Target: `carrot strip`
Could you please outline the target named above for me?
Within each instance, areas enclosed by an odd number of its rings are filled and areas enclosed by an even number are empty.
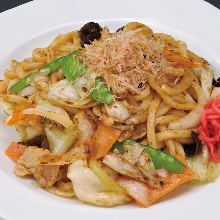
[[[91,159],[98,159],[102,157],[107,154],[110,149],[112,148],[113,144],[117,141],[121,134],[121,131],[118,129],[111,127],[106,126],[102,124],[101,123],[98,127],[98,128],[92,137],[85,141],[85,146],[86,144],[89,148],[90,156]]]
[[[37,115],[26,115],[22,113],[23,110],[27,108],[31,108],[35,107],[35,105],[31,103],[26,103],[24,104],[20,104],[15,106],[14,111],[11,116],[9,120],[5,122],[5,124],[10,126],[17,125],[23,125],[31,121],[41,122],[41,116]]]
[[[186,166],[184,173],[178,174],[170,174],[169,178],[167,179],[162,188],[151,188],[147,186],[147,184],[135,179],[125,176],[118,177],[117,181],[121,187],[122,187],[127,191],[128,195],[132,197],[134,199],[138,206],[143,207],[148,207],[149,205],[154,203],[167,194],[172,191],[179,187],[181,185],[193,179],[194,175],[194,174],[188,166]],[[185,159],[181,156],[175,156],[184,163],[185,163]]]
[[[180,174],[171,174],[166,182],[162,188],[150,188],[149,192],[150,196],[149,202],[150,204],[154,203],[167,194],[172,191],[179,187],[181,185],[193,179],[194,175],[194,174],[190,168],[186,165],[186,168],[184,172]],[[185,160],[182,156],[176,155],[175,157],[179,160],[186,164]]]
[[[25,145],[14,142],[12,142],[6,150],[5,153],[11,160],[16,161],[22,156],[24,152],[27,148],[27,146],[25,146]]]

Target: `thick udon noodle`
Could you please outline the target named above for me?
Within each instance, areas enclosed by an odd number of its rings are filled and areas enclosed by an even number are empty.
[[[210,82],[207,86],[202,82],[203,78],[198,76],[192,67],[173,67],[173,86],[167,85],[161,86],[156,79],[151,76],[148,77],[148,81],[144,90],[139,94],[134,94],[127,97],[123,100],[126,107],[131,113],[132,117],[125,121],[121,121],[112,117],[107,114],[106,105],[94,102],[89,98],[70,104],[64,104],[56,100],[49,100],[67,111],[71,117],[81,108],[93,119],[97,121],[101,121],[106,125],[115,127],[125,131],[131,139],[139,140],[142,143],[147,144],[155,148],[164,149],[172,155],[179,154],[185,156],[183,148],[183,144],[192,142],[191,131],[196,131],[197,122],[191,124],[190,122],[195,116],[194,112],[199,114],[198,109],[202,108],[203,105],[206,100],[204,91],[210,90]],[[0,88],[1,98],[5,100],[16,104],[30,102],[34,103],[39,95],[47,92],[47,84],[36,85],[38,89],[35,93],[28,97],[24,97],[10,93],[9,88],[17,80],[33,72],[36,72],[39,68],[57,58],[70,52],[81,48],[78,32],[73,31],[68,33],[62,34],[55,38],[47,48],[37,48],[33,50],[32,56],[21,61],[12,60],[11,65],[11,69],[4,70],[4,80],[1,81]],[[188,50],[184,42],[175,40],[170,36],[159,33],[153,33],[155,39],[164,44],[167,49],[171,48],[174,52],[191,61],[203,64],[198,68],[203,68],[212,75],[208,65],[204,60]],[[56,71],[49,76],[50,85],[64,78],[61,71]],[[112,35],[106,29],[103,29],[101,39],[96,42],[101,44],[105,39]],[[52,192],[59,195],[63,193],[56,193],[56,189],[52,188]],[[73,196],[73,193],[65,194],[62,196]],[[178,120],[181,125],[174,125]],[[191,117],[188,116],[191,112]]]

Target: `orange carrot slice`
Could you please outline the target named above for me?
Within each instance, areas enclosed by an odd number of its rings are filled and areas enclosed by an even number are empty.
[[[6,150],[5,153],[11,160],[16,161],[22,156],[24,152],[27,148],[27,146],[25,146],[25,145],[14,142],[12,142]]]
[[[31,121],[40,122],[41,120],[41,116],[37,115],[26,115],[22,113],[23,110],[27,108],[33,108],[35,105],[31,103],[26,103],[24,104],[20,104],[15,106],[14,111],[10,117],[10,119],[9,120],[5,122],[5,124],[10,126],[17,125],[22,125],[26,124]]]
[[[192,170],[186,165],[186,168],[184,172],[180,174],[171,174],[166,182],[162,188],[154,188],[156,189],[151,188],[149,192],[150,194],[150,201],[149,199],[150,204],[154,203],[164,196],[170,192],[174,190],[183,184],[187,182],[188,182],[194,178],[194,174]],[[176,155],[175,157],[179,160],[186,164],[185,160],[182,156]]]
[[[106,126],[102,124],[101,123],[98,127],[98,128],[91,138],[87,139],[85,143],[89,148],[90,156],[92,159],[98,159],[102,157],[107,154],[110,149],[112,148],[113,144],[117,141],[121,134],[121,131],[118,129],[111,127]]]
[[[140,207],[148,207],[149,205],[154,203],[170,192],[174,190],[183,184],[193,179],[194,175],[194,174],[188,166],[186,166],[186,168],[184,172],[180,174],[170,174],[169,178],[167,180],[164,184],[162,188],[151,188],[146,185],[146,183],[141,182],[138,180],[123,176],[118,178],[118,181],[119,185],[127,191],[128,195],[132,197]],[[184,163],[185,163],[185,159],[184,158],[180,156],[176,156],[176,158],[180,160]]]

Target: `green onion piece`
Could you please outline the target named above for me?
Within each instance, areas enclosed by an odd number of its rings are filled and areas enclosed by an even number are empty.
[[[80,53],[79,52],[81,51],[78,50],[74,51],[70,53],[55,60],[54,60],[51,62],[47,64],[40,69],[40,73],[44,73],[45,72],[49,74],[56,71],[57,70],[58,70],[65,61],[68,58],[72,55],[76,55]]]
[[[163,152],[163,151],[152,148],[148,146],[144,145],[144,148],[150,156],[156,169],[164,168],[166,170],[173,173],[183,173],[186,167],[182,162],[178,160],[174,157],[168,154]]]
[[[116,141],[112,148],[112,150],[117,149],[118,150],[120,154],[124,154],[125,151],[123,146],[123,142]]]
[[[93,88],[92,88],[90,93],[89,95],[93,100],[103,103],[107,104],[111,104],[113,101],[113,96],[111,91],[109,90],[108,89],[107,85],[100,79],[102,78],[96,78]]]
[[[23,89],[29,86],[33,80],[36,74],[37,73],[33,73],[23,78],[16,83],[10,87],[10,91],[14,93],[18,92]]]
[[[71,82],[74,82],[76,79],[77,78],[81,76],[85,73],[86,69],[84,65],[77,59],[75,55],[71,55],[67,57],[66,57],[61,67],[63,73],[66,79]]]

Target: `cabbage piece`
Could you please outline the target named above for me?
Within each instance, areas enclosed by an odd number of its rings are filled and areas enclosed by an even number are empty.
[[[56,187],[52,186],[46,189],[46,190],[51,193],[57,196],[67,198],[71,198],[75,197],[75,195],[73,191],[65,191]]]
[[[63,103],[76,105],[83,100],[88,98],[89,94],[89,92],[94,83],[97,74],[93,72],[88,72],[88,71],[82,76],[77,78],[74,83],[69,82],[67,79],[64,79],[59,81],[54,84],[51,85],[48,92],[48,97],[52,99]]]
[[[15,127],[17,132],[19,136],[19,141],[21,142],[25,142],[23,141],[27,140],[27,135],[25,127],[26,126],[18,125],[16,126]]]
[[[78,199],[84,202],[97,205],[99,206],[108,207],[127,203],[132,199],[125,194],[118,194],[114,192],[109,191],[106,187],[96,175],[89,167],[88,169],[87,162],[84,160],[78,160],[69,165],[68,168],[67,177],[72,181],[75,194]]]
[[[62,125],[66,128],[72,127],[73,125],[73,123],[69,116],[67,112],[61,108],[52,104],[52,103],[45,101],[40,101],[38,105],[34,108],[30,108],[23,110],[23,114],[28,114],[39,115],[54,121],[57,122]]]
[[[219,163],[209,162],[208,167],[207,173],[208,175],[207,174],[208,181],[212,182],[216,180],[215,179],[220,175],[220,165]]]
[[[32,126],[28,126],[19,125],[15,126],[16,128],[17,133],[18,131],[19,137],[19,141],[24,142],[33,138],[37,136],[39,136],[43,134],[44,133],[43,129],[41,130],[36,128]]]
[[[11,115],[13,112],[14,104],[6,101],[1,97],[0,98],[0,103],[4,109],[4,111],[7,115]]]
[[[36,129],[36,128],[32,126],[28,126],[27,128],[26,126],[26,130],[27,140],[29,140],[35,137],[43,134],[43,128],[42,130]]]
[[[206,181],[210,182],[213,181],[219,176],[220,172],[220,164],[208,161],[208,150],[206,146],[203,146],[202,152],[199,154],[195,156],[187,158],[187,162],[190,167],[195,174],[195,180],[197,180],[202,182],[206,182]]]
[[[62,154],[68,151],[71,146],[76,142],[78,133],[76,129],[76,128],[63,129],[62,131],[55,126],[51,127],[46,127],[45,130],[46,135],[48,140],[50,152],[54,154]]]
[[[57,82],[51,86],[48,92],[48,94],[56,99],[60,99],[66,102],[74,102],[79,100],[80,98],[75,88],[68,80],[64,79]]]
[[[18,95],[23,97],[32,95],[34,93],[37,91],[35,87],[31,86],[29,86],[21,90],[18,94]]]
[[[74,86],[81,99],[87,98],[89,94],[89,92],[93,85],[97,76],[98,76],[98,74],[94,72],[87,71],[83,76],[77,78],[74,83]]]

